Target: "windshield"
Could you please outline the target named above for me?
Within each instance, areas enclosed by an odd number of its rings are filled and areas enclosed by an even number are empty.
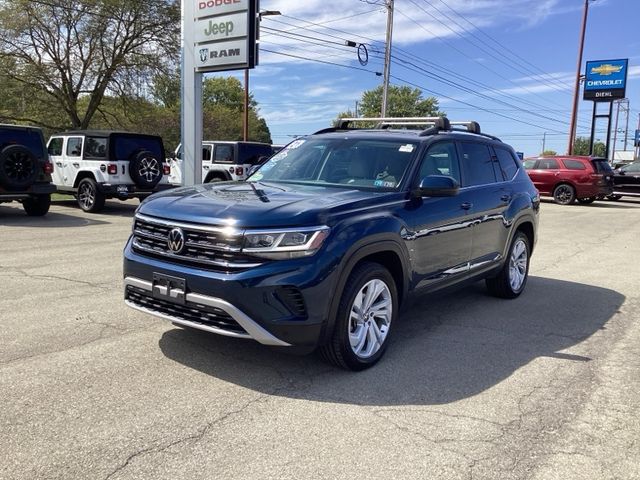
[[[248,181],[288,182],[322,185],[351,186],[378,189],[394,189],[398,187],[418,147],[417,143],[387,139],[355,139],[331,137],[296,140],[272,157],[259,170],[249,177]]]

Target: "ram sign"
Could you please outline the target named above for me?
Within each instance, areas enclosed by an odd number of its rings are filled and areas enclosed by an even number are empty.
[[[588,61],[586,65],[586,70],[584,90],[584,99],[595,101],[610,101],[625,97],[626,82],[628,65],[628,59],[619,59],[617,60],[593,61]]]

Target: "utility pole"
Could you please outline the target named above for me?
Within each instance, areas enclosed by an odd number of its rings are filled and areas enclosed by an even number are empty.
[[[615,157],[616,145],[618,128],[618,124],[620,109],[621,100],[615,101],[616,105],[616,116],[614,128],[614,135],[613,142],[611,159],[610,160],[611,164],[615,164]]]
[[[383,75],[383,91],[382,98],[381,117],[385,117],[387,110],[387,103],[391,58],[392,31],[393,29],[393,18],[394,0],[385,0],[385,4],[387,11],[386,47],[385,50],[385,59]]]
[[[357,99],[355,102],[355,115],[353,116],[357,117],[359,116],[358,113],[358,105],[359,103]]]
[[[544,132],[543,135],[542,149],[542,153],[544,153],[546,149],[546,132]]]
[[[569,155],[573,155],[573,149],[576,132],[577,115],[578,107],[578,101],[580,89],[580,76],[584,46],[584,42],[586,30],[589,0],[585,0],[582,20],[582,24],[579,43],[579,50],[577,64],[572,111],[568,143],[568,148],[567,150]]]
[[[628,99],[625,99],[625,105],[626,111],[625,109],[626,117],[625,135],[624,144],[624,150],[627,151],[628,136],[629,124],[630,108],[630,104]]]
[[[638,160],[640,157],[640,144],[634,147],[634,161]],[[638,120],[637,129],[640,130],[640,112],[638,115]],[[634,146],[635,144],[635,134],[634,136]]]

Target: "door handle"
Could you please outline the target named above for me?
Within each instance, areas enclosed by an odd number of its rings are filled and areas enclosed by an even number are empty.
[[[467,210],[471,209],[473,205],[471,202],[465,202],[460,205],[460,206],[462,209]]]
[[[509,202],[511,199],[511,195],[507,194],[505,194],[500,197],[501,202],[502,201],[505,202]]]
[[[64,166],[63,165],[62,162],[56,162],[56,165],[60,167]]]
[[[73,166],[77,168],[79,168],[79,163],[77,162],[75,162],[71,164],[73,165]]]

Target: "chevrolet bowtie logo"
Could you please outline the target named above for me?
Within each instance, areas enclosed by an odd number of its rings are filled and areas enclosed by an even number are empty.
[[[167,240],[167,245],[170,251],[173,253],[179,254],[183,250],[185,242],[184,232],[179,228],[174,228],[169,232]]]
[[[592,74],[599,74],[605,76],[611,75],[611,74],[620,72],[623,67],[621,66],[616,66],[609,64],[603,64],[599,66],[592,68],[591,71]]]

